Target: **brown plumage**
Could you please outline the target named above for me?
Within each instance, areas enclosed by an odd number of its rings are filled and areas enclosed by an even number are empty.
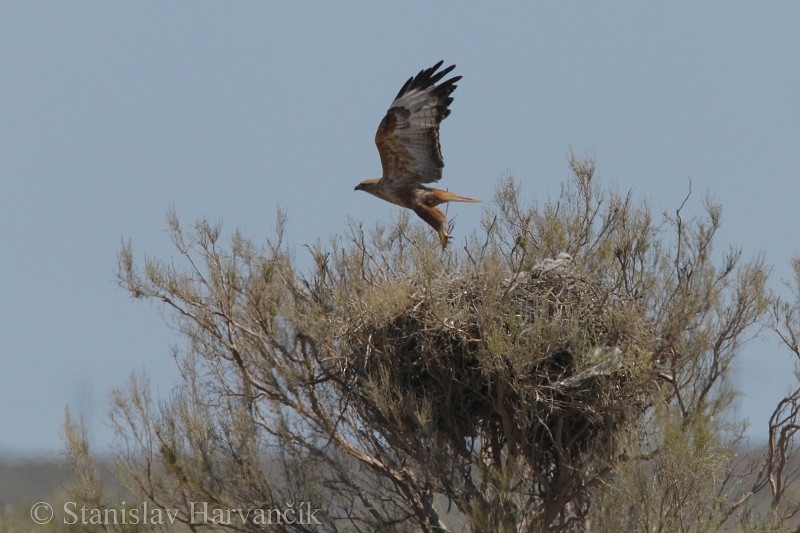
[[[422,184],[441,180],[444,164],[439,141],[439,125],[450,113],[448,106],[453,100],[451,95],[462,76],[456,76],[435,85],[446,75],[454,69],[455,64],[436,73],[443,62],[439,61],[435,66],[421,71],[405,83],[395,98],[378,128],[375,139],[380,156],[383,170],[382,178],[364,180],[354,189],[368,192],[382,199],[412,210],[438,233],[443,249],[451,237],[446,231],[445,214],[435,206],[447,202],[480,202],[475,199],[457,195],[448,191],[427,187]]]

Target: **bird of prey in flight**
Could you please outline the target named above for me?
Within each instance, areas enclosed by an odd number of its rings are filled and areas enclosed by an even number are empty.
[[[354,189],[364,191],[392,203],[412,210],[438,233],[442,247],[445,248],[451,237],[446,231],[445,214],[435,206],[448,202],[480,202],[475,199],[457,195],[451,192],[424,186],[441,179],[444,165],[439,139],[440,122],[450,114],[449,106],[453,99],[452,94],[462,76],[456,76],[438,83],[455,68],[455,64],[437,72],[444,62],[440,61],[432,67],[421,71],[406,82],[398,93],[378,127],[375,139],[383,168],[383,177],[363,181]]]

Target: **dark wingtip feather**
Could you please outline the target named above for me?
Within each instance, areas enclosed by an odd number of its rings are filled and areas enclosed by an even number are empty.
[[[399,91],[395,99],[399,98],[408,91],[416,89],[422,89],[433,86],[457,66],[454,64],[449,66],[439,72],[435,72],[443,65],[443,60],[439,60],[435,65],[427,69],[420,70],[418,74],[409,78]],[[457,76],[445,81],[440,86],[444,93],[449,95],[456,88],[455,83],[460,80],[463,76]]]

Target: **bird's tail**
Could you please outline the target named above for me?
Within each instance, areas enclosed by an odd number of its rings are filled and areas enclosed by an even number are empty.
[[[435,189],[434,191],[435,205],[447,202],[464,202],[477,203],[482,201],[480,200],[471,198],[457,195],[449,191]]]

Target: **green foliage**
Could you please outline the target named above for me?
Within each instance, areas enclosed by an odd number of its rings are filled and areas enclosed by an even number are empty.
[[[302,273],[283,237],[286,219],[280,212],[276,237],[260,247],[235,231],[224,244],[222,228],[202,221],[186,232],[172,212],[167,220],[180,258],[169,262],[148,258],[138,267],[130,243],[121,246],[118,279],[133,297],[162,301],[184,342],[174,351],[184,382],[167,400],[153,400],[145,379],[135,378],[127,391],[116,391],[113,420],[124,443],[119,452],[120,472],[131,491],[159,505],[181,509],[180,521],[191,522],[186,502],[203,501],[222,508],[279,507],[287,502],[309,501],[324,511],[323,531],[447,531],[714,530],[740,515],[744,504],[731,499],[740,477],[733,470],[735,431],[721,423],[734,396],[726,377],[743,343],[756,334],[772,300],[765,287],[769,272],[760,256],[743,262],[739,250],[729,250],[717,263],[712,245],[722,215],[718,205],[706,198],[704,216],[686,219],[684,205],[655,224],[650,206],[635,202],[632,195],[602,190],[595,179],[593,160],[571,157],[572,178],[557,198],[525,206],[519,186],[510,179],[499,182],[495,203],[486,209],[481,228],[468,238],[463,248],[442,252],[431,234],[402,215],[392,225],[368,232],[351,220],[347,234],[309,247],[311,268]],[[70,439],[80,469],[91,472],[78,439]],[[297,523],[285,529],[320,530]]]

